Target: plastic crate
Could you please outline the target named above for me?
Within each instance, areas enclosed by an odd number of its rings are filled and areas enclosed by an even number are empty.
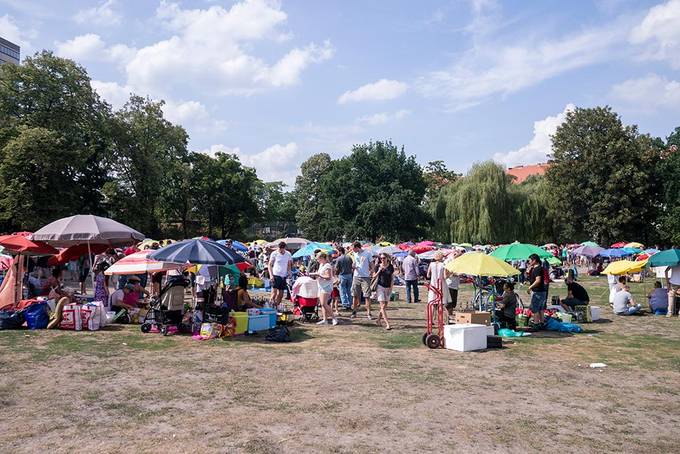
[[[248,316],[248,333],[253,333],[261,331],[265,331],[270,329],[270,315],[255,315],[253,316]]]
[[[230,315],[235,319],[235,328],[234,333],[235,335],[247,333],[245,332],[248,331],[249,318],[247,312],[234,312]]]
[[[276,309],[270,308],[261,308],[260,311],[261,311],[261,315],[267,315],[269,318],[269,327],[270,329],[276,327],[277,317],[277,313]]]

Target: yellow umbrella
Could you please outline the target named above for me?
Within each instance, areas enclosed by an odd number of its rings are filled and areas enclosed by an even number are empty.
[[[605,269],[602,273],[604,274],[617,275],[622,275],[636,273],[641,272],[646,265],[648,260],[641,261],[637,261],[621,260],[619,261],[611,262]]]
[[[480,252],[469,252],[451,261],[446,264],[446,269],[453,273],[470,275],[471,276],[485,276],[504,277],[518,275],[520,272],[502,260],[493,257]]]
[[[150,246],[154,243],[158,243],[158,241],[156,240],[150,239],[146,239],[144,240],[138,244],[138,248],[141,250],[145,248],[146,247],[152,247]]]
[[[257,239],[259,240],[255,240],[251,243],[253,243],[257,245],[263,245],[268,243],[267,241],[262,239]]]
[[[624,249],[625,248],[644,249],[644,245],[638,242],[631,242],[624,245]]]
[[[392,246],[395,244],[385,241],[383,241],[378,243],[379,246],[384,247]]]

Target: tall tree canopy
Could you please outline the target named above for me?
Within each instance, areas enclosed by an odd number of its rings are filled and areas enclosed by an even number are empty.
[[[56,219],[65,212],[103,213],[101,187],[108,179],[106,164],[110,155],[111,143],[109,123],[111,114],[108,105],[101,101],[90,85],[90,79],[82,67],[69,60],[59,58],[48,52],[42,52],[24,60],[23,65],[0,65],[0,161],[5,170],[3,185],[15,188],[11,191],[2,190],[1,215],[7,228],[30,229]],[[40,207],[40,216],[19,207],[29,205]],[[27,194],[22,191],[32,184],[35,191],[28,200],[22,199]],[[29,161],[43,168],[42,172],[36,172],[33,165],[20,166]],[[46,146],[50,154],[37,149],[39,143]]]
[[[316,155],[303,164],[301,176],[296,187],[299,202],[298,211],[298,221],[305,234],[315,238],[361,238],[376,239],[380,237],[395,239],[401,238],[420,237],[431,220],[422,205],[426,187],[421,168],[412,156],[407,156],[403,149],[399,149],[390,142],[376,142],[354,146],[350,155],[333,161],[326,155]]]
[[[658,222],[660,238],[662,241],[671,245],[680,246],[680,127],[677,127],[667,139],[659,160],[657,164],[657,172],[661,199],[660,213]]]
[[[597,107],[588,109],[578,108],[567,114],[565,122],[558,127],[553,139],[553,156],[546,176],[550,189],[551,199],[560,240],[571,241],[592,238],[604,244],[628,238],[633,238],[646,241],[653,230],[656,191],[653,171],[658,151],[649,137],[638,135],[636,126],[624,126],[618,115],[608,107]]]
[[[449,227],[446,239],[452,242],[495,243],[505,243],[517,240],[526,241],[534,241],[545,234],[547,219],[547,213],[540,189],[541,179],[529,180],[526,184],[518,185],[512,183],[512,177],[507,174],[502,166],[491,161],[474,164],[466,176],[443,188],[437,201],[435,214],[438,218],[444,220]]]

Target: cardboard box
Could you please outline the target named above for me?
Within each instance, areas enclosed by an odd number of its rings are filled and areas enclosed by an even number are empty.
[[[454,315],[456,324],[471,324],[490,325],[490,312],[455,312]]]

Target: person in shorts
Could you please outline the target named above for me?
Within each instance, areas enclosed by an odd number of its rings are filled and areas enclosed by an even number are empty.
[[[286,279],[291,275],[293,257],[286,249],[286,243],[282,241],[278,245],[278,249],[271,254],[268,263],[268,269],[269,275],[272,281],[272,301],[276,308],[281,303],[284,293],[287,289]]]
[[[381,324],[381,319],[384,319],[385,323],[385,329],[390,330],[391,329],[386,310],[391,295],[393,284],[394,266],[392,265],[390,256],[386,254],[380,254],[379,258],[380,262],[375,272],[377,276],[376,298],[380,306],[380,309],[378,317],[376,321],[379,327]]]
[[[527,294],[531,294],[531,300],[530,307],[532,314],[532,322],[536,325],[542,325],[544,321],[544,312],[546,308],[547,293],[544,270],[537,254],[533,254],[529,256],[530,265],[529,263],[530,269],[528,271],[528,281],[530,285],[527,289]]]
[[[370,306],[370,290],[372,267],[372,254],[368,251],[363,250],[359,241],[353,244],[354,257],[353,268],[353,279],[351,293],[352,291],[353,302],[351,318],[355,318],[357,309],[360,304],[362,295],[366,302],[367,317],[371,321]]]

